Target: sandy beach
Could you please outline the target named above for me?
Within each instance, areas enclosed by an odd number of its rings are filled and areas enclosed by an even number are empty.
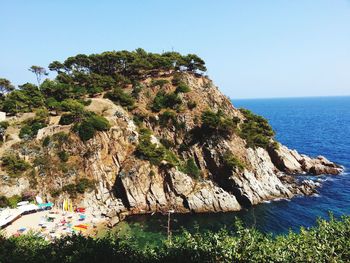
[[[29,232],[35,232],[49,239],[56,238],[75,233],[80,233],[84,235],[95,236],[97,235],[98,230],[104,222],[104,218],[97,218],[87,213],[65,212],[56,209],[52,209],[29,214],[22,216],[11,224],[1,230],[7,237],[15,235],[25,234]]]

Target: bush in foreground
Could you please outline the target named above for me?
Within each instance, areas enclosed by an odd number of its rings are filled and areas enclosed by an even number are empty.
[[[194,233],[184,232],[174,237],[171,241],[163,241],[162,245],[141,247],[135,239],[114,237],[110,235],[98,239],[88,238],[81,236],[73,236],[55,240],[51,244],[42,238],[31,234],[18,237],[11,237],[7,239],[0,235],[0,262],[4,263],[31,262],[57,262],[61,263],[70,262],[349,262],[350,258],[349,248],[350,244],[350,216],[337,220],[331,217],[330,221],[318,220],[317,226],[309,229],[301,228],[300,233],[291,232],[286,235],[274,236],[264,234],[254,229],[243,227],[241,223],[237,222],[235,234],[225,230],[217,232]]]

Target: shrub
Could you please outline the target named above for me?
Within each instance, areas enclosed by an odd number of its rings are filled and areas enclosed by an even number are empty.
[[[14,195],[8,198],[5,196],[0,196],[0,207],[2,208],[7,207],[16,208],[18,203],[21,201],[22,201],[22,197],[18,195]]]
[[[53,189],[50,191],[50,195],[54,198],[56,198],[60,196],[61,192],[61,190],[57,189]]]
[[[274,236],[270,234],[264,234],[254,228],[244,228],[243,224],[238,222],[235,225],[235,232],[224,229],[215,232],[211,231],[193,231],[189,232],[185,230],[172,236],[171,240],[155,240],[150,244],[144,245],[144,239],[126,238],[111,234],[100,238],[93,238],[80,235],[66,236],[48,241],[38,235],[30,234],[8,237],[0,235],[0,257],[2,261],[14,263],[24,262],[111,262],[171,262],[248,262],[279,262],[283,263],[296,262],[349,262],[350,256],[349,248],[350,222],[350,216],[344,216],[340,221],[331,217],[329,221],[318,219],[316,227],[302,228],[296,233],[291,231],[286,234]]]
[[[62,191],[66,192],[72,197],[76,197],[77,193],[81,194],[85,193],[87,190],[91,190],[94,189],[94,181],[86,178],[80,178],[74,185],[74,183],[66,185],[63,188],[62,186]]]
[[[67,113],[63,114],[60,118],[59,123],[61,125],[68,125],[74,123],[76,120],[76,115],[71,113]]]
[[[95,129],[91,123],[87,121],[84,121],[80,124],[79,124],[77,128],[78,134],[81,140],[85,142],[86,141],[92,138],[95,134]]]
[[[96,131],[105,131],[109,129],[110,127],[108,120],[101,116],[95,115],[91,115],[91,116],[84,120],[79,124],[77,124],[75,128],[77,129],[79,137],[80,137],[82,141],[86,141],[90,139],[95,135]]]
[[[201,171],[197,166],[193,158],[191,158],[186,161],[185,165],[182,166],[180,170],[185,173],[189,175],[195,179],[199,179],[201,174]]]
[[[125,92],[120,88],[114,88],[113,90],[105,94],[105,96],[114,102],[119,104],[124,107],[125,107],[130,110],[131,110],[134,108],[135,100],[132,96]]]
[[[175,91],[175,93],[187,93],[191,91],[191,90],[188,86],[188,85],[182,82],[183,83],[180,83],[177,87]]]
[[[132,92],[131,94],[133,98],[138,99],[139,97],[140,92],[141,92],[144,87],[143,84],[137,81],[134,81],[132,87]]]
[[[69,154],[65,151],[60,151],[59,153],[58,151],[58,156],[62,162],[67,162],[69,158]]]
[[[52,139],[60,143],[61,144],[66,143],[68,141],[69,137],[69,135],[63,132],[59,132],[55,134],[53,134]]]
[[[76,184],[76,191],[81,194],[85,193],[85,191],[90,190],[92,190],[94,187],[94,181],[86,178],[82,178],[81,180],[80,178]]]
[[[86,120],[91,123],[95,130],[100,131],[105,131],[110,129],[110,125],[108,120],[102,116],[97,115],[93,115]]]
[[[76,197],[77,193],[76,186],[75,184],[70,184],[66,185],[62,187],[62,191],[66,192],[72,197]]]
[[[43,120],[47,118],[48,116],[49,118],[49,112],[46,108],[42,107],[43,108],[40,108],[35,111],[36,119]]]
[[[245,166],[241,161],[234,156],[231,152],[227,151],[223,156],[223,162],[225,166],[226,167],[231,170],[235,169],[236,168],[240,170],[241,171],[243,171]]]
[[[133,118],[133,122],[134,120],[135,125],[140,127],[142,125],[145,118],[144,116],[138,115],[134,115]]]
[[[151,164],[159,166],[163,160],[167,162],[170,166],[177,166],[179,162],[175,154],[168,150],[162,145],[158,145],[151,142],[151,132],[145,129],[140,131],[140,134],[139,143],[134,154],[138,157],[142,159],[148,160]]]
[[[9,126],[9,123],[6,121],[2,121],[4,122],[0,122],[0,143],[2,143],[3,142],[6,131]]]
[[[175,87],[176,86],[183,82],[183,75],[180,73],[175,73],[173,76],[172,83]]]
[[[8,203],[11,208],[15,208],[17,207],[17,203],[18,203],[22,200],[21,196],[17,195],[14,195],[8,198]]]
[[[7,197],[3,196],[0,196],[0,207],[2,208],[7,207],[9,206],[9,202]]]
[[[30,166],[30,164],[23,160],[17,155],[11,154],[7,154],[1,158],[2,164],[2,165],[7,172],[8,172],[10,176],[16,177],[25,172]]]
[[[169,83],[169,81],[165,79],[157,79],[155,80],[153,79],[150,84],[151,87],[160,86],[162,88],[164,85]]]
[[[171,148],[175,147],[175,145],[172,141],[165,138],[161,138],[160,141],[163,146],[168,149]]]
[[[42,146],[45,147],[49,146],[49,145],[51,141],[51,137],[50,136],[46,136],[43,140],[42,142]]]
[[[22,127],[20,131],[19,136],[22,139],[30,139],[34,138],[37,134],[39,130],[39,129],[43,128],[47,126],[45,122],[41,120],[37,120],[35,119],[30,121]]]
[[[95,95],[103,92],[103,88],[94,86],[90,86],[88,87],[87,88],[87,93],[92,96],[94,96]]]
[[[176,126],[177,122],[176,116],[175,112],[167,110],[166,109],[159,117],[159,122],[160,126],[165,127],[167,127],[172,124]]]
[[[246,140],[247,147],[254,147],[252,148],[259,147],[266,148],[272,144],[272,141],[275,134],[273,130],[266,119],[260,116],[254,114],[250,111],[245,109],[239,109],[244,114],[245,119],[241,126],[240,134],[242,138]]]
[[[80,102],[78,100],[72,99],[66,99],[60,103],[61,109],[64,111],[68,111],[76,114],[78,113],[82,113],[84,110],[84,105]]]
[[[5,121],[1,121],[0,124],[0,128],[6,130],[9,126],[9,122]]]
[[[187,104],[188,109],[192,110],[193,109],[197,106],[197,103],[194,101],[188,101]]]
[[[157,112],[158,112],[162,109],[167,108],[174,109],[174,110],[178,109],[182,102],[181,98],[175,93],[171,93],[167,94],[167,93],[163,91],[159,91],[154,99],[151,107],[152,111]]]
[[[203,112],[201,117],[202,123],[202,130],[205,134],[209,134],[209,135],[213,134],[222,135],[224,136],[232,134],[235,130],[237,126],[237,124],[234,119],[227,116],[221,111],[219,111],[216,113],[212,111],[208,110]]]

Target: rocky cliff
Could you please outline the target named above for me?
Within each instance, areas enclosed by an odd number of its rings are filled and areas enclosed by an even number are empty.
[[[12,135],[8,133],[0,154],[15,152],[33,168],[22,176],[6,176],[5,166],[1,180],[0,195],[9,196],[26,192],[33,192],[55,201],[70,196],[96,214],[101,214],[111,219],[111,224],[115,224],[127,215],[145,213],[173,211],[181,213],[221,212],[234,211],[269,200],[280,198],[291,198],[296,195],[306,195],[314,193],[319,183],[297,180],[298,174],[339,174],[342,168],[323,157],[310,158],[275,142],[272,131],[265,120],[247,111],[236,109],[227,97],[222,94],[209,78],[191,73],[168,73],[161,76],[149,77],[141,81],[134,107],[126,107],[116,100],[112,101],[104,93],[89,99],[90,103],[84,109],[104,117],[111,123],[108,130],[97,132],[90,140],[82,141],[72,127],[74,124],[58,124],[62,114],[52,111],[47,126],[39,130],[34,140],[22,140],[11,143],[12,137],[20,129],[20,117],[13,117],[10,121]],[[73,191],[72,187],[85,178],[89,184],[85,191]],[[126,94],[133,93],[133,88],[131,84],[123,89]],[[63,152],[67,154],[67,158],[61,158]]]

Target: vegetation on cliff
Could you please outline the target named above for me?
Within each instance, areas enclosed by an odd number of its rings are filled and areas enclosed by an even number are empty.
[[[241,126],[240,135],[245,139],[247,143],[247,147],[259,147],[266,148],[272,144],[272,140],[275,134],[273,130],[266,119],[261,116],[259,116],[246,109],[240,109],[245,118]]]
[[[133,51],[115,51],[89,55],[80,54],[69,58],[62,62],[54,61],[49,65],[49,69],[57,73],[56,79],[43,79],[47,74],[46,69],[38,66],[31,67],[30,71],[34,73],[37,80],[36,84],[27,83],[16,88],[6,79],[0,79],[0,110],[5,111],[11,122],[0,124],[1,136],[6,145],[6,151],[12,155],[4,155],[2,162],[3,171],[9,175],[4,179],[8,185],[14,184],[14,180],[21,176],[24,182],[29,180],[29,187],[36,190],[40,187],[53,198],[58,198],[61,194],[79,198],[84,191],[92,189],[96,178],[105,178],[96,175],[104,170],[118,176],[129,172],[124,170],[150,164],[155,178],[162,178],[173,168],[191,177],[195,182],[208,180],[212,180],[213,184],[228,189],[223,179],[233,174],[243,174],[245,169],[253,169],[245,157],[244,147],[261,147],[265,148],[273,142],[274,133],[266,120],[247,111],[234,109],[229,99],[220,93],[209,78],[203,75],[206,70],[205,62],[195,54],[183,55],[176,52],[167,52],[160,54],[150,53],[140,49]],[[92,157],[96,158],[102,167],[108,164],[108,168],[93,172]],[[83,179],[89,180],[88,187],[80,187]],[[118,156],[120,151],[125,151],[125,156]],[[104,132],[104,136],[95,136],[100,132]],[[114,185],[113,181],[104,185]],[[104,155],[102,164],[100,159]],[[220,170],[221,175],[215,173]]]
[[[73,236],[55,240],[51,243],[34,234],[7,238],[0,236],[0,262],[4,263],[33,262],[57,262],[61,263],[68,262],[155,262],[288,262],[348,262],[350,258],[349,246],[350,224],[350,217],[343,217],[341,221],[331,217],[330,221],[318,220],[317,226],[309,229],[300,228],[300,233],[290,232],[286,235],[273,236],[269,234],[264,234],[252,228],[246,228],[237,221],[235,233],[224,230],[217,232],[196,233],[184,232],[175,236],[171,239],[160,244],[141,247],[133,237],[125,238],[115,237],[111,235],[98,239],[88,238],[81,236]]]

